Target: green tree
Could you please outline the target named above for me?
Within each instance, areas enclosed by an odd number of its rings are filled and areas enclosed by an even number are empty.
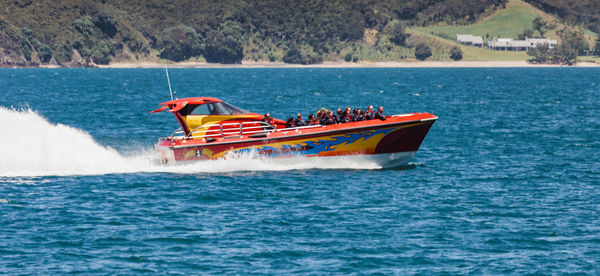
[[[346,62],[350,62],[352,61],[352,57],[353,57],[352,53],[347,53],[344,58],[345,63]]]
[[[91,16],[83,16],[83,17],[75,19],[73,22],[75,29],[85,36],[89,36],[93,35],[95,31],[94,30],[95,25]]]
[[[31,43],[35,49],[38,57],[42,63],[47,63],[51,58],[51,48],[46,44],[37,39],[30,28],[26,27],[21,28],[21,30],[25,36]]]
[[[244,43],[243,38],[243,31],[240,23],[233,21],[226,21],[220,25],[218,30],[212,30],[207,33],[205,50],[203,51],[204,56],[208,62],[216,62],[228,64],[241,63],[243,56],[243,47]]]
[[[561,64],[572,65],[576,63],[577,61],[577,49],[572,48],[569,44],[562,44],[552,49],[552,62],[556,64]]]
[[[85,16],[78,18],[73,21],[73,26],[78,33],[72,40],[71,47],[77,50],[83,59],[87,62],[93,62],[97,64],[109,64],[116,51],[121,49],[123,44],[114,42],[111,37],[118,33],[118,24],[111,12],[107,10],[102,10],[93,17],[89,16]]]
[[[457,46],[453,46],[450,51],[450,58],[456,61],[461,60],[463,57],[463,53],[461,49]]]
[[[95,15],[93,21],[96,26],[105,34],[109,37],[112,37],[116,35],[118,31],[118,23],[114,16],[114,15],[111,11],[104,9],[99,12],[99,13]]]
[[[530,29],[526,29],[520,34],[518,34],[517,39],[521,40],[525,40],[527,38],[532,38],[534,35],[534,31]]]
[[[97,64],[109,64],[112,58],[110,49],[106,42],[102,40],[96,42],[93,46],[91,50],[91,59]]]
[[[532,21],[533,29],[536,30],[537,30],[541,37],[544,37],[544,34],[548,31],[554,29],[556,26],[553,24],[548,22],[541,17],[539,16]]]
[[[583,31],[579,30],[571,30],[565,28],[558,32],[559,36],[561,39],[561,45],[566,45],[570,49],[575,50],[577,54],[582,55],[586,53],[589,49],[589,44],[585,38]]]
[[[39,58],[42,63],[48,63],[52,57],[51,53],[51,49],[48,45],[43,43],[36,39],[36,40],[33,41]]]
[[[547,44],[540,44],[533,48],[533,47],[528,49],[527,54],[532,57],[529,61],[533,63],[545,63],[549,62],[555,64],[561,64],[572,65],[577,62],[577,50],[572,48],[569,44],[562,44],[554,48],[550,48]]]
[[[203,46],[201,36],[197,34],[195,29],[186,25],[181,24],[177,26],[165,29],[163,32],[162,50],[159,55],[160,58],[176,61],[182,61],[201,54]]]
[[[72,49],[66,42],[60,43],[56,43],[55,47],[52,50],[52,55],[59,64],[64,64],[70,61],[72,57]]]
[[[318,64],[323,62],[323,58],[317,53],[315,53],[313,48],[309,45],[305,45],[299,46],[295,44],[291,45],[283,58],[284,63],[303,64],[305,65],[310,64]]]
[[[424,60],[432,55],[432,52],[429,46],[425,43],[420,43],[416,46],[415,51],[415,57],[419,60],[423,61]]]
[[[405,42],[409,35],[405,32],[406,27],[403,23],[399,22],[394,22],[391,27],[390,36],[391,34],[390,41],[397,45],[405,45]]]
[[[539,44],[535,46],[537,47],[532,47],[527,50],[527,53],[531,58],[528,60],[533,63],[545,63],[550,60],[551,56],[549,45],[546,43],[543,44]]]
[[[593,54],[596,56],[600,56],[600,35],[599,35],[595,42],[595,46]]]

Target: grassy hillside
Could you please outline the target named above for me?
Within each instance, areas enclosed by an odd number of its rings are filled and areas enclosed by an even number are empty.
[[[501,9],[492,15],[479,21],[474,24],[458,26],[446,25],[422,27],[414,29],[420,32],[432,32],[437,35],[450,39],[455,39],[457,34],[467,34],[482,35],[484,40],[493,38],[494,36],[499,37],[507,37],[516,38],[518,34],[522,33],[524,29],[532,29],[532,22],[537,16],[541,16],[548,20],[555,23],[560,24],[555,18],[542,12],[534,7],[520,0],[511,0],[506,5],[506,9]],[[548,32],[547,36],[553,39],[557,37],[554,32]]]
[[[519,0],[510,0],[503,9],[499,9],[494,13],[472,24],[466,25],[436,25],[411,28],[410,32],[417,37],[429,42],[435,41],[439,45],[446,45],[435,51],[438,53],[432,56],[432,59],[443,60],[450,60],[449,55],[449,49],[453,46],[458,46],[463,52],[463,60],[474,61],[474,60],[491,61],[506,61],[525,60],[528,58],[525,52],[507,51],[498,51],[470,46],[466,46],[456,42],[456,34],[465,34],[482,35],[485,41],[491,39],[495,36],[500,37],[509,37],[516,38],[518,34],[522,33],[524,29],[532,29],[532,22],[537,16],[550,17],[530,5]],[[556,37],[555,33],[552,37]]]
[[[422,27],[417,27],[411,28],[411,33],[425,40],[436,40],[445,41],[447,50],[453,46],[459,46],[463,52],[463,60],[526,60],[528,57],[525,52],[500,51],[490,50],[486,48],[481,48],[461,45],[456,42],[456,34],[470,34],[483,36],[484,42],[490,40],[494,37],[506,37],[515,39],[526,29],[532,29],[532,21],[538,16],[555,25],[554,29],[546,32],[545,37],[559,40],[560,44],[560,38],[557,34],[556,30],[567,29],[573,30],[579,28],[564,24],[560,19],[554,16],[543,12],[531,5],[520,0],[510,0],[503,9],[499,9],[492,14],[479,20],[473,24],[463,25],[446,25],[438,24]],[[593,46],[596,34],[588,29],[583,29],[586,38],[589,44]],[[449,55],[441,55],[437,57],[442,60],[449,60]]]

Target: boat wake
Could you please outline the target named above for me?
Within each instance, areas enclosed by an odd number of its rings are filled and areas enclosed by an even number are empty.
[[[17,110],[12,108],[0,107],[0,177],[91,175],[130,173],[180,173],[184,174],[199,173],[215,173],[241,171],[274,171],[316,169],[378,169],[383,168],[376,162],[370,162],[352,157],[334,158],[283,158],[279,159],[265,158],[259,158],[252,153],[223,160],[210,160],[175,166],[161,165],[151,146],[144,150],[142,154],[127,156],[110,147],[99,144],[90,134],[82,130],[67,125],[50,123],[47,119],[30,109]]]

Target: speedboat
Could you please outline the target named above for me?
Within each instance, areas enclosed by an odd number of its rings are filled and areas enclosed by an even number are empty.
[[[244,110],[219,99],[210,97],[193,97],[173,100],[161,103],[161,107],[151,112],[155,113],[164,111],[171,112],[175,117],[180,127],[165,138],[160,138],[155,147],[163,163],[177,163],[204,160],[233,158],[250,154],[250,156],[276,158],[291,157],[310,158],[314,157],[335,158],[347,156],[374,162],[384,167],[391,167],[405,165],[413,158],[429,130],[438,117],[429,113],[411,113],[386,116],[385,120],[377,119],[327,125],[313,125],[298,127],[286,127],[284,120],[274,119],[271,125],[263,120],[265,116]]]

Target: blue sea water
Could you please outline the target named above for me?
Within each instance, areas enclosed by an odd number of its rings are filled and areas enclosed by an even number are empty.
[[[170,69],[171,82],[179,97],[214,96],[251,111],[266,112],[283,119],[298,112],[306,114],[320,107],[383,105],[387,113],[430,112],[439,117],[410,165],[389,170],[348,160],[341,163],[258,160],[249,158],[227,161],[212,161],[181,167],[165,167],[153,163],[152,147],[158,137],[166,136],[178,126],[170,113],[148,114],[169,97],[164,69],[0,69],[0,274],[145,274],[372,274],[448,273],[453,274],[600,274],[600,70],[592,68],[362,69]]]

